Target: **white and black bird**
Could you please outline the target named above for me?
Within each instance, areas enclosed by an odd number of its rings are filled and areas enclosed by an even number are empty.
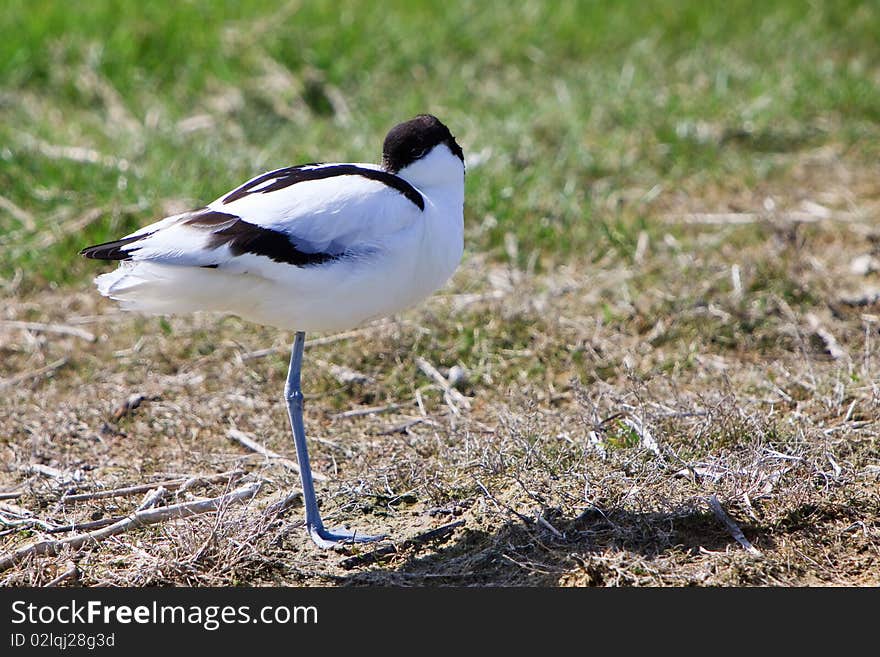
[[[168,217],[118,240],[82,249],[81,254],[88,258],[121,261],[118,268],[94,279],[101,294],[120,301],[122,308],[154,314],[173,314],[200,311],[230,312],[250,321],[295,331],[285,394],[302,480],[307,528],[314,542],[323,548],[346,542],[365,542],[382,538],[345,530],[329,531],[323,526],[316,500],[303,427],[300,373],[306,331],[337,331],[350,329],[370,319],[398,312],[425,298],[445,283],[458,266],[463,250],[464,155],[450,130],[435,116],[424,114],[393,127],[385,138],[381,165],[354,163],[307,164],[279,169],[258,176],[200,209]]]

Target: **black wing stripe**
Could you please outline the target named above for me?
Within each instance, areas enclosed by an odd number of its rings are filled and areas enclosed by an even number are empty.
[[[211,250],[227,245],[234,256],[249,254],[264,256],[276,262],[302,267],[321,264],[339,258],[344,254],[332,254],[320,252],[307,252],[299,249],[287,234],[250,223],[230,214],[213,211],[208,211],[186,222],[192,225],[202,227],[223,226],[218,230],[213,231],[206,247]]]
[[[181,219],[182,223],[197,229],[211,231],[206,247],[210,251],[227,245],[233,256],[248,254],[264,256],[276,262],[302,267],[321,264],[342,257],[344,253],[334,254],[319,252],[309,252],[299,249],[287,234],[246,222],[234,215],[204,208],[193,212]],[[150,236],[152,232],[85,248],[80,253],[87,258],[109,260],[131,260],[132,253],[121,248]],[[218,268],[218,264],[207,264],[205,268]]]
[[[347,175],[356,175],[380,182],[396,190],[417,206],[420,210],[424,210],[425,203],[422,194],[402,178],[386,171],[371,169],[348,164],[341,164],[314,168],[290,167],[266,173],[238,188],[223,198],[222,203],[227,204],[254,193],[267,193],[279,190],[301,182],[311,181]],[[270,181],[275,181],[264,187],[253,189]]]
[[[101,244],[88,247],[81,250],[79,253],[87,258],[103,260],[131,260],[131,253],[121,248],[122,247],[134,243],[152,234],[151,232],[146,234],[130,237]]]

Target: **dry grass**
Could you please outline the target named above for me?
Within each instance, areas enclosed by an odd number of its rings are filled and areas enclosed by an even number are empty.
[[[647,210],[656,220],[632,257],[547,267],[543,274],[492,264],[472,255],[446,291],[400,317],[306,349],[306,420],[315,468],[329,476],[318,492],[328,522],[391,535],[394,545],[325,552],[313,547],[301,526],[301,508],[271,506],[299,487],[296,473],[227,439],[230,427],[247,432],[281,455],[294,456],[281,399],[288,337],[229,317],[147,319],[120,313],[89,290],[9,295],[0,324],[1,380],[9,383],[0,402],[0,490],[21,496],[0,501],[4,521],[38,520],[0,529],[0,550],[4,553],[49,536],[48,528],[127,515],[137,507],[143,494],[65,502],[65,495],[235,471],[236,476],[172,490],[160,505],[214,496],[247,481],[262,481],[261,492],[248,504],[126,532],[72,552],[28,558],[0,575],[2,585],[171,585],[880,585],[880,451],[878,447],[880,341],[875,272],[850,269],[856,257],[877,254],[880,235],[873,225],[880,202],[876,168],[849,169],[834,157],[819,168],[809,157],[795,166],[784,188],[755,190],[738,198],[702,196],[699,207],[684,196],[660,195]],[[682,225],[669,218],[687,213],[764,209],[766,196],[776,200],[769,217],[746,225]],[[470,409],[452,405],[415,363],[419,355],[444,373],[457,364],[468,373],[458,388],[470,401]],[[707,504],[713,494],[760,554],[745,551]],[[8,321],[72,325],[97,337],[27,328]],[[785,220],[786,212],[805,207],[818,216],[811,222]],[[453,522],[461,523],[431,541],[419,536]],[[135,409],[124,404],[134,394],[144,398]],[[261,357],[248,357],[273,345],[279,349]],[[856,213],[843,222],[833,213]],[[377,413],[343,414],[378,407]]]

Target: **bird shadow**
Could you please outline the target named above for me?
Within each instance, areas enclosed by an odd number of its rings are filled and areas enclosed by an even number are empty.
[[[607,580],[593,562],[610,554],[635,557],[648,562],[676,552],[685,556],[742,549],[711,511],[697,509],[663,512],[645,512],[593,509],[572,518],[565,517],[557,510],[550,509],[534,519],[523,516],[510,518],[491,530],[468,528],[466,521],[460,520],[431,531],[424,541],[420,536],[358,553],[343,560],[339,565],[352,572],[339,578],[339,583],[356,586],[557,586],[568,573],[581,571],[585,583],[601,585]],[[748,523],[739,523],[746,537],[759,535],[761,527]],[[761,535],[761,548],[772,547],[772,538]]]

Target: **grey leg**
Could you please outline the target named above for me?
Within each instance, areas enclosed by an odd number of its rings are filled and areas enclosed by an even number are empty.
[[[308,454],[302,414],[303,410],[303,394],[301,390],[301,370],[305,338],[304,332],[297,332],[292,346],[290,365],[285,390],[285,397],[294,439],[302,483],[307,528],[312,539],[320,548],[327,548],[346,543],[361,543],[379,540],[385,536],[370,536],[342,529],[331,532],[325,529],[319,513]]]

